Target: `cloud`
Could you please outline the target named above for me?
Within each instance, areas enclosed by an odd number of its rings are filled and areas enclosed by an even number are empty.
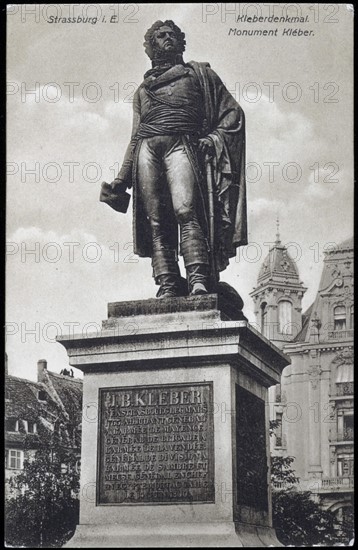
[[[273,214],[282,211],[285,207],[284,201],[266,199],[266,198],[261,197],[256,199],[251,200],[249,206],[249,211],[253,213],[253,215],[258,216],[265,214]]]
[[[311,143],[314,138],[314,127],[312,121],[303,115],[297,107],[288,112],[282,108],[278,102],[270,102],[268,95],[262,94],[261,100],[256,103],[247,103],[244,108],[246,115],[248,150],[248,159],[256,161],[260,160],[265,161],[296,161],[302,158],[302,154],[308,153],[307,143]]]
[[[130,292],[132,299],[141,299],[155,295],[156,290],[151,274],[150,259],[140,259],[134,256],[131,242],[115,241],[100,241],[94,233],[79,229],[73,229],[66,233],[58,233],[52,230],[44,230],[37,226],[20,227],[9,236],[7,262],[7,287],[6,320],[10,331],[7,341],[7,348],[11,364],[16,371],[26,377],[34,378],[37,359],[43,356],[49,359],[49,369],[58,371],[69,363],[65,351],[55,340],[56,335],[67,335],[70,325],[75,327],[75,332],[80,332],[88,325],[88,332],[95,332],[107,315],[107,303],[127,300]],[[133,281],[140,281],[140,284],[133,285]],[[26,356],[26,361],[18,362]]]

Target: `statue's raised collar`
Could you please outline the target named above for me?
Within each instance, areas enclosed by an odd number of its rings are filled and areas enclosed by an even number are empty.
[[[156,87],[172,81],[176,79],[180,78],[185,74],[187,74],[190,70],[188,67],[182,64],[177,64],[168,68],[161,74],[155,77],[155,69],[146,72],[144,76],[144,81],[145,85],[152,89]]]

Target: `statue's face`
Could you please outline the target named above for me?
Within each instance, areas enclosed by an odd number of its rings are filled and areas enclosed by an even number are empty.
[[[168,26],[163,26],[155,31],[154,38],[154,42],[156,49],[162,52],[175,52],[178,47],[178,42],[176,34],[172,28]]]

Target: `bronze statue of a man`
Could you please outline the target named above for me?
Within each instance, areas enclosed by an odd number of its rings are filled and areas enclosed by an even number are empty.
[[[238,246],[247,244],[247,229],[245,171],[245,124],[243,111],[208,63],[184,62],[182,55],[185,49],[185,35],[171,20],[155,22],[145,35],[145,50],[152,62],[152,68],[145,73],[143,81],[135,93],[132,137],[119,174],[111,184],[103,184],[101,199],[120,212],[127,209],[125,189],[133,187],[134,227],[134,252],[141,257],[151,257],[155,282],[159,285],[158,298],[184,295],[178,264],[178,225],[180,229],[180,248],[187,274],[187,294],[196,295],[215,290],[219,272],[225,269]]]

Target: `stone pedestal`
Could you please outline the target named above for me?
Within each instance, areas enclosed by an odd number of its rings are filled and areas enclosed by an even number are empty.
[[[108,304],[108,317],[100,334],[58,339],[68,350],[70,364],[84,372],[83,421],[81,464],[80,523],[67,547],[97,547],[280,546],[272,528],[269,459],[267,387],[280,382],[281,370],[289,363],[289,359],[252,328],[238,310],[215,294],[205,296]]]

